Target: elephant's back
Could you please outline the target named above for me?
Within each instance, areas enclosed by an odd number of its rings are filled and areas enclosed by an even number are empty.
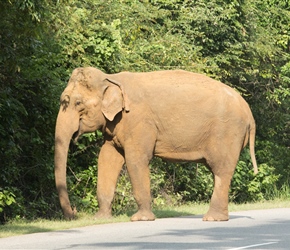
[[[144,104],[148,106],[153,110],[157,109],[157,112],[168,112],[168,110],[179,112],[185,112],[182,110],[192,110],[192,112],[201,112],[211,114],[218,114],[219,112],[228,113],[239,113],[241,108],[245,110],[240,112],[249,112],[249,108],[246,102],[237,91],[221,82],[202,74],[190,72],[182,70],[170,70],[168,71],[158,71],[139,73],[135,73],[125,72],[117,74],[120,81],[123,82],[127,93],[134,106],[134,102],[139,105]]]

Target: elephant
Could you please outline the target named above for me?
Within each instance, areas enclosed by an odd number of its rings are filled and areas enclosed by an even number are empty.
[[[98,162],[97,196],[99,208],[95,218],[108,218],[112,216],[112,203],[119,174],[125,163],[129,174],[135,200],[138,206],[137,212],[131,217],[131,221],[151,221],[156,219],[151,207],[150,176],[149,162],[155,156],[167,161],[180,162],[195,162],[205,164],[214,176],[214,186],[208,212],[203,216],[203,221],[225,221],[229,220],[228,205],[228,193],[233,174],[243,148],[249,143],[250,154],[253,165],[254,173],[258,172],[255,154],[255,138],[256,128],[255,121],[249,106],[237,91],[225,84],[202,74],[179,70],[169,70],[146,72],[123,72],[112,74],[107,74],[94,67],[83,67],[74,69],[67,85],[60,97],[60,107],[56,122],[55,139],[55,180],[61,207],[66,219],[74,219],[76,211],[71,208],[67,190],[66,175],[66,169],[69,145],[71,140],[76,141],[82,134],[99,130],[103,133],[104,141],[99,153]]]

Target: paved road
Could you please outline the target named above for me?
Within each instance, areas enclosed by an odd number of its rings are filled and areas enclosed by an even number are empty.
[[[273,249],[278,250],[285,249],[290,249],[290,208],[251,211],[237,212],[230,213],[230,221],[226,222],[202,222],[202,216],[190,216],[177,218],[159,219],[153,222],[130,222],[111,224],[99,225],[54,232],[42,233],[33,234],[0,239],[0,249],[53,249],[57,250],[66,249],[123,249],[121,250],[144,249],[224,249],[228,250],[249,249]]]

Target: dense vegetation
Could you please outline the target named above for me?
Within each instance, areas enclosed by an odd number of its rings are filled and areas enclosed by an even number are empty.
[[[0,5],[0,149],[0,221],[4,222],[11,218],[35,218],[39,217],[54,218],[61,215],[54,184],[53,162],[54,129],[60,94],[64,88],[72,70],[81,66],[94,66],[108,73],[123,71],[143,71],[178,68],[203,73],[229,84],[242,94],[251,106],[257,125],[256,153],[260,171],[258,175],[254,177],[247,149],[243,151],[232,184],[230,199],[235,202],[242,202],[269,199],[282,194],[289,198],[290,164],[290,87],[290,4],[288,0],[234,0],[228,1],[188,0],[71,0],[42,0],[1,0]],[[151,162],[153,203],[156,207],[165,204],[177,204],[185,201],[198,202],[208,202],[213,186],[211,175],[204,166],[192,163],[171,164],[155,159]],[[68,168],[68,180],[71,200],[78,208],[90,212],[95,211],[97,204],[95,192],[98,150],[102,142],[102,135],[98,133],[83,136],[79,144],[71,146]],[[114,211],[118,213],[134,204],[125,167],[117,187]]]

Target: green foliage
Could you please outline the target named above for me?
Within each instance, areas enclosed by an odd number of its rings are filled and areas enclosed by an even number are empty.
[[[3,208],[6,206],[10,206],[11,204],[15,203],[15,196],[11,191],[5,190],[0,189],[0,212],[3,212]]]
[[[97,4],[96,1],[86,1],[86,3],[82,4],[78,1],[69,1],[65,7],[61,4],[56,5],[52,16],[54,29],[56,30],[55,37],[59,43],[62,58],[59,63],[67,70],[71,70],[74,68],[81,66],[89,66],[94,65],[106,69],[110,68],[103,62],[111,62],[113,55],[118,49],[117,45],[118,33],[116,29],[118,26],[118,22],[113,20],[109,23],[105,23],[109,20],[102,20],[97,18],[102,10],[102,4]]]
[[[267,165],[268,164],[263,164],[259,165],[259,173],[255,176],[254,176],[252,168],[249,169],[249,167],[245,161],[239,161],[232,181],[230,195],[230,200],[234,202],[242,203],[254,201],[258,201],[266,199],[271,199],[275,197],[268,197],[266,191],[273,189],[279,178],[279,175],[274,174],[274,168]]]
[[[52,215],[51,210],[52,205],[43,205],[43,200],[47,204],[54,204],[56,196],[50,192],[54,188],[53,163],[53,154],[52,149],[55,120],[52,116],[56,113],[58,100],[54,98],[61,92],[58,86],[59,80],[58,72],[52,70],[55,59],[54,55],[57,51],[57,47],[54,42],[43,29],[45,25],[37,21],[40,11],[48,2],[44,2],[40,5],[33,1],[1,1],[0,6],[1,17],[0,24],[0,35],[1,39],[0,48],[0,124],[0,133],[1,137],[0,146],[1,170],[0,177],[1,189],[6,190],[13,190],[15,203],[8,207],[4,207],[0,217],[0,221],[5,220],[4,214],[6,218],[17,216],[29,217],[42,216],[48,217]]]
[[[77,207],[91,213],[97,210],[97,207],[98,203],[96,199],[96,195],[97,173],[97,169],[96,165],[92,165],[94,166],[90,166],[86,169],[80,172],[75,175],[76,183],[72,186],[71,191],[73,197],[76,196],[81,199],[76,199],[75,202],[76,207]]]
[[[117,186],[116,188],[114,200],[112,205],[112,209],[115,214],[119,214],[124,212],[125,211],[131,211],[137,208],[136,203],[133,197],[132,186],[130,182],[129,176],[125,167],[121,172],[120,176],[118,180]]]
[[[73,207],[74,205],[78,210],[82,211],[86,211],[92,213],[97,209],[98,204],[96,198],[97,172],[97,158],[99,149],[99,145],[101,145],[102,139],[102,134],[98,132],[99,133],[92,133],[84,134],[77,143],[76,145],[71,145],[70,149],[70,153],[68,163],[67,179],[69,190],[70,199]]]
[[[152,161],[151,174],[151,180],[153,192],[153,197],[160,198],[160,195],[164,196],[165,201],[163,203],[167,205],[169,204],[176,205],[183,202],[188,201],[193,201],[198,202],[205,201],[209,201],[212,193],[213,187],[213,180],[211,172],[202,164],[188,163],[172,163],[164,162],[157,158]]]

